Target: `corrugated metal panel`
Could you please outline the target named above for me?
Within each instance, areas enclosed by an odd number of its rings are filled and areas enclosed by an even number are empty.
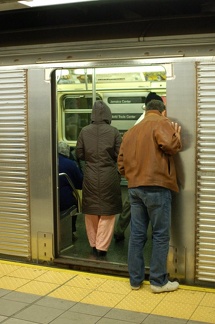
[[[198,119],[197,154],[197,225],[196,266],[196,276],[198,280],[211,281],[215,281],[215,63],[197,63],[197,79],[198,91],[197,95],[198,101]]]
[[[4,71],[0,72],[0,254],[30,258],[30,233],[28,187],[28,148],[27,125],[27,102],[26,79],[26,71],[22,70],[13,70],[9,71]]]

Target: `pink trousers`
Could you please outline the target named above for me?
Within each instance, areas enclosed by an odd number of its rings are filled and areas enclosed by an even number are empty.
[[[115,215],[107,216],[101,216],[85,214],[85,223],[88,240],[91,247],[96,247],[97,250],[107,251],[110,245],[113,236],[115,221]]]

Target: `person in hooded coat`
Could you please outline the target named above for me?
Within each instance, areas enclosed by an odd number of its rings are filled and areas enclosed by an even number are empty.
[[[122,206],[120,182],[121,178],[117,166],[117,159],[121,143],[121,136],[118,130],[114,127],[110,125],[112,118],[111,110],[104,102],[99,100],[94,103],[91,116],[91,124],[82,128],[77,141],[76,150],[76,158],[85,161],[84,175],[82,195],[82,211],[85,215],[85,220],[86,230],[90,246],[91,246],[98,256],[105,256],[111,242],[113,234],[115,221],[115,214],[121,213]]]

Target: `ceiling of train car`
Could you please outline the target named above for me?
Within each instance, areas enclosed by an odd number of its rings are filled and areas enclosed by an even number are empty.
[[[159,36],[215,33],[215,0],[102,0],[44,7],[28,8],[14,0],[0,0],[0,46],[22,45],[63,42],[120,38],[135,38]]]

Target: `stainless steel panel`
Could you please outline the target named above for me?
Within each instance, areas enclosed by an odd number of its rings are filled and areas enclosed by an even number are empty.
[[[28,198],[29,200],[28,165],[28,136],[27,111],[26,70],[15,70],[0,71],[0,198],[0,253],[5,255],[22,257],[26,258],[30,258],[30,220]]]
[[[197,63],[197,70],[198,99],[197,106],[198,107],[197,114],[198,119],[197,138],[197,223],[196,246],[196,275],[198,280],[203,281],[215,282],[215,202],[215,133],[214,129],[215,115],[215,63],[211,62],[205,63]]]
[[[28,116],[30,149],[29,155],[30,181],[30,188],[31,228],[32,258],[36,260],[44,254],[39,249],[42,243],[38,240],[42,237],[39,233],[47,233],[46,240],[46,244],[53,247],[52,241],[53,239],[53,228],[54,224],[53,217],[53,195],[52,156],[52,143],[51,94],[51,87],[50,83],[45,81],[45,69],[30,69],[28,72],[28,90],[29,112]],[[49,250],[48,255],[50,261],[53,258],[52,253],[54,252]],[[45,260],[48,259],[46,255]]]
[[[207,56],[209,57],[213,55],[215,34],[213,33],[207,34],[178,35],[155,37],[141,37],[125,39],[119,39],[75,42],[58,43],[54,43],[19,46],[1,47],[1,52],[0,57],[2,66],[29,64],[35,64],[58,63],[61,67],[63,62],[67,62],[69,65],[71,62],[94,62],[96,60],[100,62],[120,59],[129,60],[132,58],[137,59],[144,59],[171,58],[192,58],[196,56],[200,57]],[[87,63],[87,68],[90,65]]]
[[[195,216],[196,203],[195,194],[196,180],[195,169],[196,165],[195,160],[196,130],[196,74],[194,61],[187,63],[176,63],[173,65],[174,77],[167,81],[167,114],[169,118],[179,123],[182,127],[182,150],[175,158],[180,192],[173,195],[172,221],[171,244],[169,263],[169,269],[176,269],[170,275],[183,279],[188,283],[193,283],[195,279],[194,277],[195,269]],[[171,256],[172,252],[175,256],[173,259]]]

